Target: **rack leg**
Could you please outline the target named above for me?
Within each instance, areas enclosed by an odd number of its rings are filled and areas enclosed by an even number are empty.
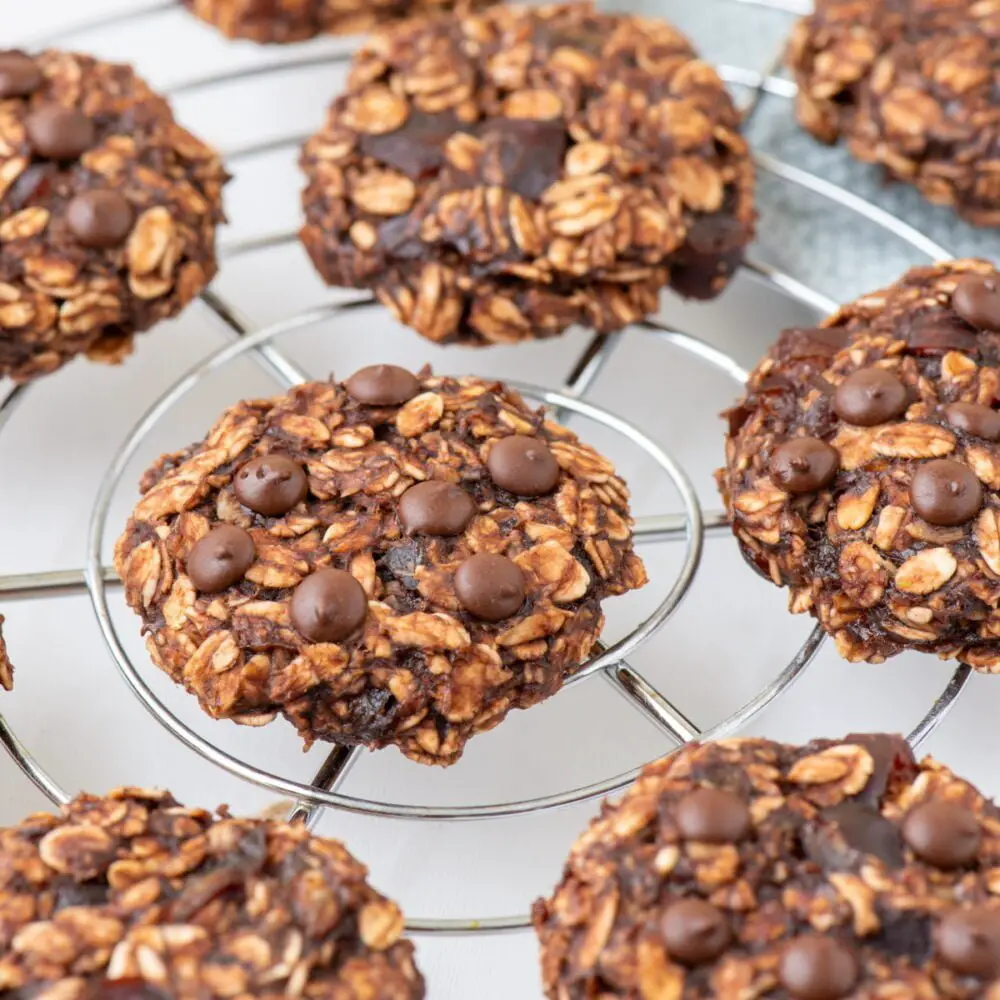
[[[698,738],[702,733],[698,727],[639,674],[624,662],[604,670],[603,676],[619,694],[642,712],[662,731],[679,746]]]
[[[342,783],[358,759],[359,751],[357,747],[347,747],[338,744],[334,746],[310,783],[316,788],[331,791]],[[299,803],[290,811],[288,822],[304,822],[309,829],[313,828],[320,817],[324,807]]]
[[[24,774],[51,802],[58,806],[66,805],[72,797],[56,783],[39,765],[17,737],[2,714],[0,714],[0,743]]]

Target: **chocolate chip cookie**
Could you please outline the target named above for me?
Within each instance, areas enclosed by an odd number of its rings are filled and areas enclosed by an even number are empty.
[[[764,997],[818,1000],[859,997],[981,998],[991,996],[1000,972],[1000,903],[993,891],[1000,848],[1000,811],[975,788],[929,758],[917,764],[901,736],[855,735],[840,741],[818,740],[799,748],[754,738],[693,745],[649,766],[619,802],[607,806],[574,847],[554,896],[535,905],[534,922],[541,940],[542,982],[550,1000],[627,1000]]]
[[[1000,118],[997,95],[1000,90],[1000,7],[992,0],[817,0],[814,13],[801,20],[793,34],[787,60],[798,82],[797,113],[801,125],[825,143],[845,138],[853,155],[864,162],[880,164],[888,177],[914,184],[931,202],[952,206],[964,219],[981,226],[1000,227]]]
[[[216,273],[215,232],[222,219],[221,192],[227,176],[217,153],[176,124],[170,106],[127,66],[98,61],[87,56],[49,50],[33,56],[17,51],[0,52],[0,375],[22,382],[53,371],[80,353],[108,363],[119,361],[130,352],[133,334],[179,313]]]
[[[316,739],[376,748],[392,744],[422,763],[452,764],[472,735],[496,726],[512,708],[527,707],[552,694],[588,657],[603,627],[602,599],[644,585],[646,571],[633,549],[627,489],[608,461],[497,382],[473,378],[452,379],[381,365],[362,369],[342,384],[311,383],[276,398],[241,402],[224,413],[205,440],[156,462],[142,481],[143,496],[117,545],[115,560],[129,603],[141,615],[153,661],[196,696],[210,715],[258,726],[283,712],[308,743]]]
[[[386,1000],[420,1000],[426,995],[399,908],[368,886],[366,869],[337,841],[313,837],[304,825],[230,817],[182,807],[166,792],[121,788],[104,797],[79,795],[57,815],[36,814],[0,833],[0,911],[4,912],[0,980],[8,997],[54,995],[70,1000],[163,1000],[167,998],[308,997],[324,1000],[376,997]]]
[[[603,331],[617,330],[657,310],[659,292],[667,283],[683,295],[706,299],[722,291],[754,232],[753,167],[739,130],[739,116],[717,73],[698,58],[686,39],[667,23],[596,12],[586,3],[535,8],[499,5],[476,17],[415,19],[371,37],[356,56],[346,91],[332,103],[325,126],[305,146],[301,162],[308,178],[301,238],[321,276],[331,285],[371,288],[401,321],[437,343],[504,344],[557,335],[576,322]]]
[[[815,614],[846,659],[879,662],[907,648],[933,652],[990,672],[1000,668],[1000,389],[1000,275],[986,261],[964,260],[909,271],[898,283],[841,308],[817,329],[787,330],[750,377],[745,398],[728,414],[727,467],[717,474],[737,538],[748,561],[777,585],[790,587],[790,610]]]

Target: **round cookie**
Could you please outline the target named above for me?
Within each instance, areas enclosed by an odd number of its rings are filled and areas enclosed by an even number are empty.
[[[646,572],[632,545],[627,489],[608,461],[496,381],[445,378],[383,365],[360,370],[343,384],[311,383],[276,398],[241,402],[224,414],[204,441],[159,460],[143,478],[141,499],[115,551],[128,602],[142,616],[151,658],[214,716],[259,726],[281,711],[309,744],[316,739],[378,747],[392,744],[422,763],[451,764],[473,734],[495,727],[512,708],[527,707],[554,693],[586,660],[603,628],[602,599],[644,585]]]
[[[937,0],[817,0],[815,11],[796,25],[788,52],[788,63],[798,82],[796,109],[800,125],[827,144],[845,137],[852,154],[864,162],[880,164],[888,176],[915,185],[931,202],[952,206],[964,219],[981,226],[1000,227],[1000,186],[994,164],[1000,143],[1000,120],[996,112],[1000,73],[1000,11],[994,3],[944,2]]]
[[[687,40],[667,23],[595,11],[586,3],[538,8],[498,5],[478,16],[413,20],[369,38],[354,60],[346,91],[333,102],[322,130],[305,144],[301,163],[308,177],[302,240],[321,276],[331,285],[371,288],[401,321],[437,343],[504,344],[557,335],[574,323],[612,332],[657,310],[659,291],[668,284],[685,296],[709,298],[722,291],[754,232],[753,167],[739,129],[739,115],[715,70],[699,60]]]
[[[119,361],[130,352],[132,335],[180,312],[205,286],[216,273],[215,231],[222,219],[221,190],[228,177],[217,153],[176,124],[170,106],[127,66],[101,62],[87,56],[49,50],[34,56],[15,51],[0,52],[0,376],[23,382],[53,371],[80,353],[108,363]]]
[[[815,614],[846,659],[879,662],[907,648],[934,652],[992,672],[1000,666],[1000,412],[1000,277],[986,261],[964,260],[909,271],[898,283],[846,305],[815,330],[787,330],[750,376],[745,397],[730,413],[725,468],[717,475],[733,526],[747,560],[777,585],[790,587],[790,610]]]
[[[53,995],[70,1000],[163,1000],[167,998],[308,997],[324,1000],[377,997],[387,1000],[420,1000],[426,995],[399,908],[368,886],[366,869],[337,841],[313,837],[305,825],[247,819],[182,807],[166,792],[121,787],[104,798],[81,794],[56,815],[36,814],[0,832],[0,904],[4,913],[0,981],[9,997]]]
[[[857,734],[842,741],[818,740],[800,748],[752,738],[691,745],[647,767],[619,802],[608,805],[574,846],[554,895],[535,904],[533,917],[541,942],[542,983],[550,1000],[773,997],[779,1000],[837,1000],[848,997],[986,998],[1000,973],[1000,904],[993,892],[1000,841],[1000,811],[973,787],[930,758],[917,765],[902,737]]]

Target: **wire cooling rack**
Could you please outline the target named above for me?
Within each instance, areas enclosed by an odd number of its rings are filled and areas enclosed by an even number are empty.
[[[231,342],[195,366],[153,404],[128,436],[105,475],[93,506],[85,567],[75,570],[0,576],[0,603],[48,598],[65,593],[88,593],[107,647],[123,681],[158,723],[208,762],[248,782],[295,801],[294,816],[313,824],[326,808],[390,819],[464,821],[527,815],[598,798],[620,789],[637,775],[637,768],[599,781],[532,798],[449,806],[349,796],[339,789],[358,752],[335,745],[312,779],[274,773],[229,752],[199,733],[164,702],[148,682],[149,663],[137,663],[124,646],[109,608],[109,590],[119,582],[102,555],[121,525],[110,523],[111,501],[129,461],[154,429],[206,378],[241,358],[253,359],[282,389],[312,377],[282,351],[282,338],[354,319],[378,306],[367,296],[309,310],[263,328],[217,290],[203,294],[201,303],[228,334]],[[621,337],[646,337],[679,351],[731,378],[738,389],[747,373],[731,356],[683,330],[651,320],[615,336],[593,335],[578,356],[568,359],[568,374],[560,391],[517,383],[524,396],[551,407],[560,418],[584,417],[632,443],[670,479],[683,510],[638,518],[635,532],[637,545],[683,544],[684,554],[674,579],[651,581],[662,597],[653,611],[619,640],[600,651],[566,686],[601,677],[665,735],[670,748],[694,739],[723,737],[739,730],[784,693],[808,668],[825,638],[815,627],[789,663],[742,707],[712,727],[702,731],[627,660],[677,610],[695,578],[706,537],[729,534],[723,510],[703,510],[688,476],[676,460],[632,422],[586,400],[587,393],[611,358]],[[881,228],[930,260],[947,258],[949,253],[915,229],[867,201],[815,175],[766,155],[756,156],[760,175],[823,200],[830,210]],[[293,69],[324,66],[349,60],[352,42],[318,55],[290,49],[269,65],[219,72],[168,88],[171,96],[202,96],[221,86]],[[794,84],[777,74],[778,55],[762,73],[735,66],[717,67],[725,80],[747,94],[743,109],[749,122],[766,96],[787,102],[795,95]],[[750,256],[742,267],[751,278],[788,300],[820,313],[831,311],[833,302],[800,280]],[[525,914],[447,919],[410,917],[407,929],[416,934],[478,934],[526,928],[530,919]],[[53,803],[62,804],[71,797],[26,748],[0,714],[0,740],[24,773]],[[160,3],[55,33],[32,44],[70,45],[78,33],[133,21],[154,31],[158,17],[176,9],[176,3]],[[916,746],[935,729],[969,680],[969,667],[960,666],[908,736]],[[274,251],[295,242],[293,230],[229,242],[222,249],[223,263]],[[237,170],[241,163],[270,152],[293,149],[306,137],[297,133],[229,148],[226,161]],[[0,401],[0,433],[32,388],[10,388]],[[741,4],[801,14],[801,0],[714,0],[718,5]],[[463,355],[473,366],[487,354]]]

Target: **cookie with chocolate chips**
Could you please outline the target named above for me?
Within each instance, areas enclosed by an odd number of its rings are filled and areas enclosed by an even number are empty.
[[[346,90],[334,100],[323,128],[305,144],[301,162],[307,176],[301,238],[320,274],[328,284],[372,289],[402,322],[439,343],[505,344],[557,335],[574,323],[612,332],[657,310],[660,290],[668,285],[687,297],[712,298],[724,288],[754,232],[753,167],[739,129],[739,115],[717,73],[698,58],[687,40],[667,23],[595,11],[587,3],[536,8],[499,5],[475,16],[414,19],[369,38],[355,59]]]
[[[717,476],[735,532],[747,561],[776,584],[790,587],[790,609],[815,614],[847,659],[879,662],[907,648],[937,653],[992,672],[1000,666],[1000,275],[985,261],[963,260],[909,271],[898,283],[841,308],[816,330],[787,330],[750,376],[745,397],[730,413],[725,467]]]
[[[542,984],[550,1000],[626,1000],[773,997],[785,1000],[833,1000],[863,996],[985,998],[1000,973],[1000,903],[992,891],[1000,842],[1000,811],[970,785],[930,758],[917,763],[901,736],[851,735],[841,741],[817,740],[800,748],[754,738],[691,745],[647,767],[619,802],[609,804],[575,844],[554,895],[535,904],[533,918],[541,943]]]
[[[80,353],[105,362],[118,362],[130,352],[133,335],[179,313],[206,285],[216,273],[215,233],[223,218],[221,194],[227,175],[217,153],[176,124],[170,106],[127,66],[102,62],[86,56],[49,50],[34,56],[14,51],[0,52],[0,376],[23,382],[53,371]]]
[[[54,995],[72,1000],[141,1000],[309,997],[318,1000],[376,997],[386,1000],[422,1000],[426,993],[398,906],[369,887],[366,869],[337,841],[312,836],[305,824],[238,818],[180,806],[167,792],[122,787],[103,797],[80,795],[55,815],[38,813],[0,832],[0,909],[5,915],[0,971],[4,994],[10,998]]]
[[[475,378],[451,379],[378,364],[357,372],[342,384],[310,383],[277,398],[242,402],[225,412],[205,440],[159,460],[142,480],[142,498],[117,545],[115,559],[129,603],[141,615],[153,661],[196,696],[209,715],[257,726],[283,713],[307,741],[326,740],[375,748],[392,744],[422,763],[453,764],[472,735],[497,725],[512,708],[527,707],[554,693],[587,659],[603,627],[602,599],[644,585],[646,571],[633,549],[627,489],[608,461],[499,383]]]

